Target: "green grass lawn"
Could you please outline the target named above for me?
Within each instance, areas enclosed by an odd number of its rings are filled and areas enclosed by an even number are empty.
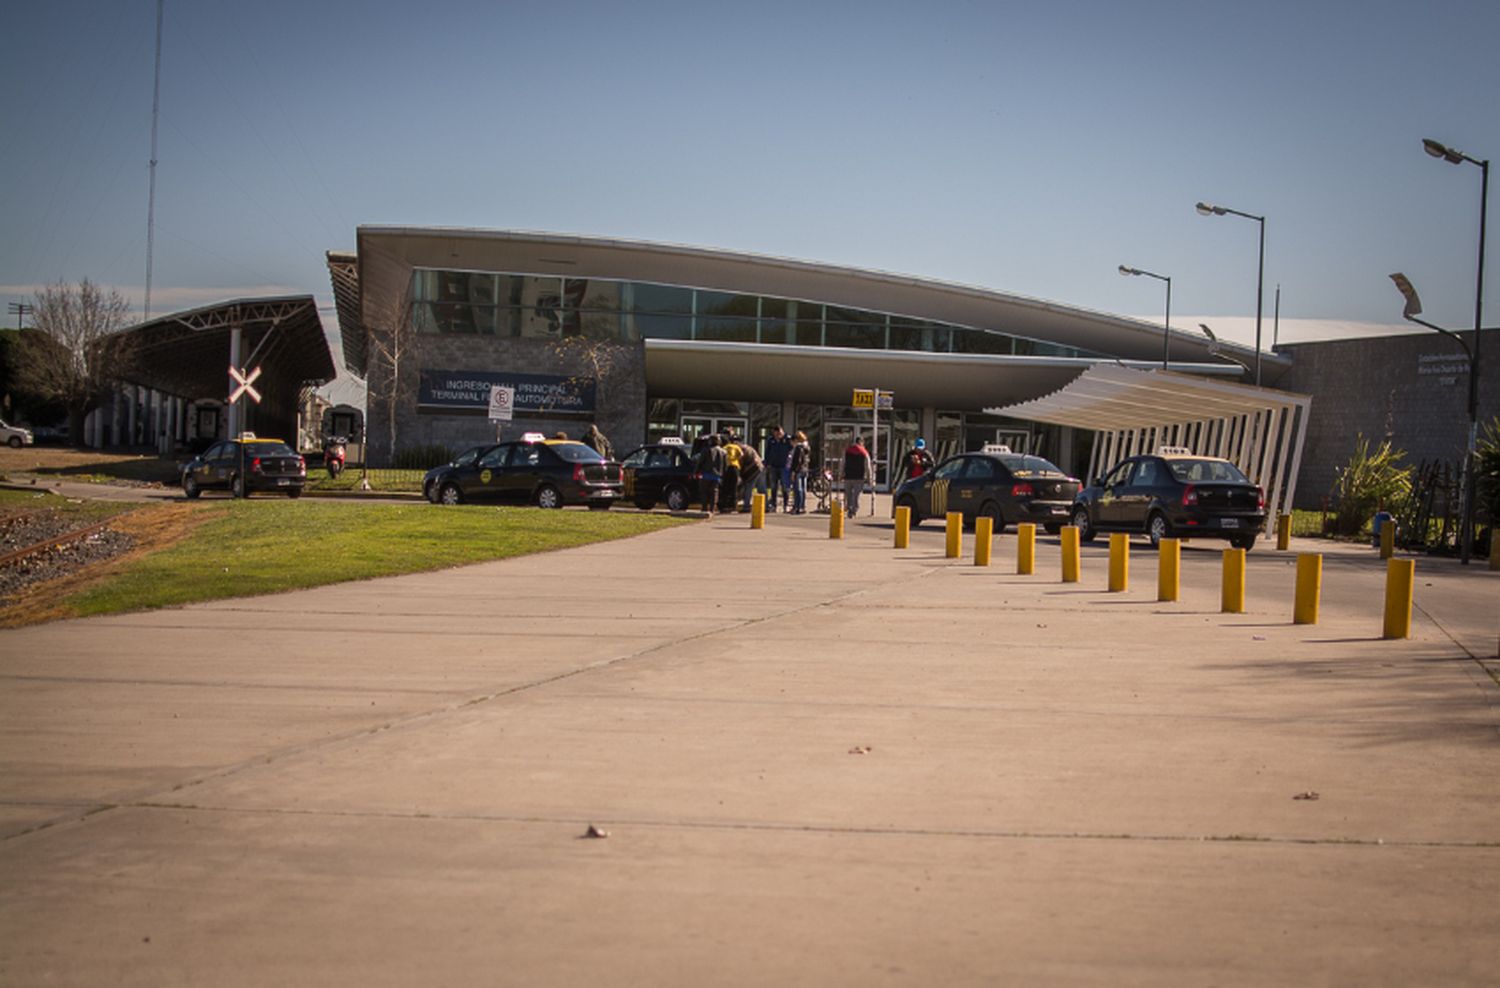
[[[22,512],[49,511],[65,519],[73,526],[81,527],[140,508],[138,504],[131,503],[85,500],[70,500],[45,489],[32,490],[18,489],[0,489],[0,512],[7,515]]]
[[[65,600],[68,609],[79,615],[100,614],[275,592],[494,560],[637,535],[688,522],[663,515],[466,506],[441,508],[424,503],[408,505],[254,499],[197,505],[209,517],[178,543],[127,564],[125,570]]]

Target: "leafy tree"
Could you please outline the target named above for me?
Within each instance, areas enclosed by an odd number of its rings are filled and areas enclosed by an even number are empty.
[[[1500,521],[1500,418],[1495,418],[1485,425],[1479,436],[1476,448],[1476,514],[1479,520],[1493,526]]]
[[[119,331],[127,324],[130,311],[126,301],[115,289],[106,290],[85,279],[75,286],[60,281],[43,289],[35,297],[32,330],[19,333],[13,349],[15,388],[41,401],[58,403],[68,411],[70,441],[76,445],[82,442],[85,416],[100,404],[116,381],[128,374],[133,355],[132,339]]]

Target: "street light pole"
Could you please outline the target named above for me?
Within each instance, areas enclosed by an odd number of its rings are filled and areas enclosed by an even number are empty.
[[[1119,265],[1119,271],[1121,275],[1134,276],[1145,276],[1164,281],[1166,285],[1166,304],[1163,343],[1163,359],[1162,366],[1164,370],[1168,369],[1170,340],[1171,277],[1140,269]]]
[[[1258,387],[1261,383],[1261,360],[1265,235],[1265,217],[1199,201],[1195,208],[1201,215],[1233,215],[1253,220],[1259,223],[1259,258],[1257,282],[1256,325],[1256,350],[1254,364],[1254,382]]]
[[[1475,308],[1473,339],[1470,355],[1470,373],[1469,388],[1470,424],[1465,463],[1466,476],[1463,493],[1464,499],[1460,559],[1463,564],[1469,563],[1475,509],[1478,384],[1482,320],[1489,160],[1476,158],[1431,139],[1423,139],[1424,150],[1430,155],[1456,165],[1466,161],[1481,168],[1481,197]]]

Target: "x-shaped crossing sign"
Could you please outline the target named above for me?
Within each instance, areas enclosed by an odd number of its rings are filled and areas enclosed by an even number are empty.
[[[232,365],[229,368],[230,378],[239,385],[233,389],[229,395],[228,402],[233,405],[241,396],[247,394],[255,403],[260,403],[261,395],[251,384],[262,374],[262,368],[258,366],[246,374]]]

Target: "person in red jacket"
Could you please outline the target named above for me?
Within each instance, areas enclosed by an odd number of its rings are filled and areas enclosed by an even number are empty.
[[[867,482],[873,481],[873,468],[869,452],[863,445],[860,437],[856,435],[846,450],[844,456],[843,482],[845,493],[845,509],[847,517],[854,517],[858,514],[859,500]]]

